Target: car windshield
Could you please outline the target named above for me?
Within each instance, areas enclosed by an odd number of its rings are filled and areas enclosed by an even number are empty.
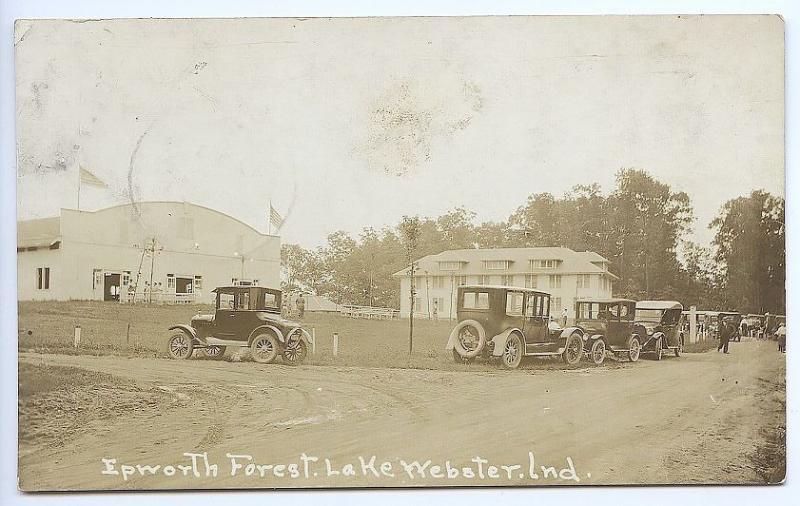
[[[623,304],[613,303],[585,302],[587,303],[579,303],[577,309],[578,313],[577,315],[578,319],[592,320],[599,319],[609,319],[620,318],[627,319],[628,315],[628,306]]]
[[[663,311],[658,309],[641,309],[637,308],[635,312],[635,319],[638,321],[645,322],[660,323],[663,315]]]

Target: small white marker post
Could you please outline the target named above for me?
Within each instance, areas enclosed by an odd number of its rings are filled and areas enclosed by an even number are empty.
[[[334,332],[333,335],[333,355],[335,358],[338,354],[338,349],[339,337],[338,333]]]
[[[74,331],[74,343],[73,341],[74,348],[78,348],[80,344],[81,336],[81,327],[80,325],[76,325]]]
[[[312,334],[312,343],[311,341],[312,349],[312,354],[316,355],[316,338],[315,329],[316,328],[312,327],[311,336]]]

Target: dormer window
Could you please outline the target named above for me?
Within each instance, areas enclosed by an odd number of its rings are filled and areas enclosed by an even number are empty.
[[[461,270],[465,262],[461,261],[439,261],[439,270],[444,271],[454,271]]]
[[[541,260],[531,260],[530,265],[532,269],[540,268],[541,269],[554,269],[558,268],[561,264],[563,260],[557,259],[543,259]]]
[[[508,270],[511,261],[507,260],[488,260],[484,262],[486,270]]]

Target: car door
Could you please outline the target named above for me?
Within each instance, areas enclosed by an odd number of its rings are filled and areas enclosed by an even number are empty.
[[[550,342],[548,325],[549,323],[549,298],[543,294],[533,293],[528,293],[526,300],[526,319],[525,326],[526,348],[526,353],[547,352],[552,343]]]
[[[214,320],[213,333],[214,337],[221,339],[232,340],[236,334],[236,318],[237,314],[235,293],[231,291],[223,291],[221,290],[217,292],[216,310]]]
[[[631,334],[630,325],[631,308],[625,303],[619,303],[609,306],[610,317],[608,321],[608,327],[606,337],[611,346],[624,346]]]

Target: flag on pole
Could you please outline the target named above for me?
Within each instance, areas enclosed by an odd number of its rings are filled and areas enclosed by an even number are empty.
[[[284,221],[283,217],[273,208],[271,202],[270,207],[269,218],[270,224],[275,227],[276,230],[280,229]]]
[[[108,185],[89,171],[84,168],[80,165],[80,183],[98,187],[101,188],[108,188]]]

